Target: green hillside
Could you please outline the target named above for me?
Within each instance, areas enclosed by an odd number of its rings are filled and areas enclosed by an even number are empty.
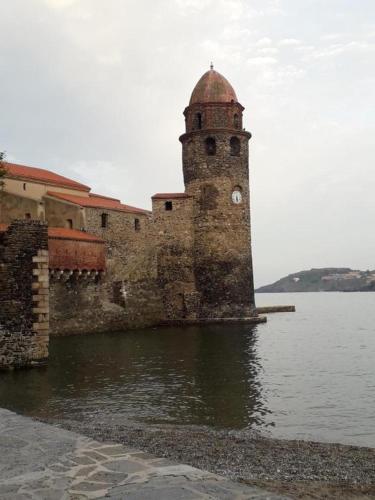
[[[302,292],[339,291],[375,291],[375,271],[363,271],[353,270],[349,268],[321,268],[303,271],[289,275],[271,284],[258,288],[255,292],[262,293]]]

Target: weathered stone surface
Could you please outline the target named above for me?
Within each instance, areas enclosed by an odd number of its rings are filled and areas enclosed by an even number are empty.
[[[41,267],[48,261],[47,225],[39,221],[19,220],[13,222],[5,233],[0,233],[0,368],[9,368],[26,366],[44,362],[48,356],[49,328],[48,283],[48,268]],[[45,295],[40,293],[43,286],[46,291]]]
[[[180,197],[171,195],[167,198],[153,198],[153,218],[157,257],[158,285],[162,291],[164,314],[167,319],[181,319],[186,318],[193,319],[197,317],[199,299],[199,295],[196,290],[194,271],[194,260],[193,256],[194,238],[193,197]],[[166,203],[170,203],[170,209],[166,211]]]
[[[242,112],[244,108],[237,102],[232,101],[227,103],[195,103],[185,109],[186,131],[180,138],[183,148],[183,168],[186,193],[193,197],[194,237],[194,271],[197,290],[200,296],[199,317],[248,317],[256,315],[254,295],[250,230],[250,199],[249,188],[248,143],[251,135],[242,129]],[[233,191],[238,191],[243,199],[235,204],[232,198]],[[199,123],[195,118],[200,115]]]
[[[107,227],[101,227],[101,217],[104,209],[86,208],[84,212],[86,231],[105,240],[106,250],[106,276],[80,275],[72,274],[63,280],[52,277],[50,294],[51,334],[56,335],[112,331],[143,327],[158,324],[164,316],[163,306],[160,289],[157,280],[157,266],[155,248],[153,241],[153,226],[150,216],[146,213],[129,213],[112,210],[104,210],[107,215]]]

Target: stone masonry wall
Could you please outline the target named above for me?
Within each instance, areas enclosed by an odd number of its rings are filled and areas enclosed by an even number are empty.
[[[242,106],[229,104],[220,105],[202,104],[201,110],[206,119],[199,130],[194,128],[194,121],[192,117],[195,112],[194,106],[185,110],[187,118],[187,133],[180,137],[183,147],[183,168],[186,193],[194,198],[194,267],[197,290],[200,294],[200,303],[199,316],[203,318],[241,318],[256,315],[255,311],[250,232],[250,206],[248,152],[249,133],[234,127],[234,113],[238,114],[238,124],[242,123]],[[231,194],[235,191],[239,191],[243,199],[238,204],[233,202]],[[207,147],[207,140],[212,142],[213,146]],[[236,147],[231,147],[234,140]]]
[[[153,198],[153,215],[155,235],[155,241],[157,248],[157,260],[158,282],[162,294],[166,319],[196,319],[199,299],[195,284],[193,249],[194,240],[193,217],[193,198],[185,194],[185,196],[166,198]],[[168,203],[170,210],[165,209]]]
[[[106,240],[106,272],[97,274],[75,273],[65,275],[57,280],[55,276],[51,281],[51,334],[56,335],[110,331],[143,327],[158,324],[164,317],[163,305],[157,279],[157,264],[152,222],[149,213],[130,213],[121,211],[85,208],[86,231]],[[102,227],[102,213],[107,213],[107,227]]]
[[[48,242],[47,225],[39,221],[28,221],[16,220],[11,224],[6,232],[1,234],[0,241],[0,368],[8,368],[38,365],[45,362],[48,356],[49,326]]]

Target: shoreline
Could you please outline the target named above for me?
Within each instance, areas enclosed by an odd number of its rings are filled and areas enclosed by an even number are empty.
[[[100,441],[111,441],[140,449],[146,452],[205,470],[251,486],[257,486],[273,492],[304,500],[313,499],[375,499],[375,449],[334,443],[324,443],[277,439],[246,431],[217,430],[192,426],[160,425],[149,425],[131,422],[118,422],[93,415],[90,421],[84,421],[45,419],[40,420],[80,433]]]
[[[224,477],[183,464],[142,452],[141,450],[119,444],[94,440],[79,433],[73,432],[0,408],[0,446],[3,451],[0,455],[0,499],[5,500],[24,500],[28,499],[43,500],[102,500],[110,498],[114,500],[160,500],[200,500],[209,499],[288,500],[289,497],[277,495],[267,491],[238,482],[230,481]]]

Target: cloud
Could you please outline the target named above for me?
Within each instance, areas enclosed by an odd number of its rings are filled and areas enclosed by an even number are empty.
[[[281,40],[277,43],[281,46],[296,46],[301,44],[301,41],[297,39],[293,38],[286,38]]]
[[[352,52],[353,53],[357,52],[360,53],[375,52],[375,43],[370,43],[366,41],[351,41],[353,42],[332,44],[327,47],[322,48],[315,51],[312,55],[315,58],[324,58],[335,57],[343,54]]]
[[[288,65],[280,67],[269,69],[264,73],[262,77],[265,83],[271,86],[290,85],[297,80],[304,78],[306,74],[305,70],[292,65]]]
[[[0,123],[0,145],[14,161],[52,169],[88,184],[98,191],[136,206],[150,207],[150,196],[157,191],[183,191],[180,135],[184,130],[183,112],[195,84],[213,59],[216,69],[228,77],[245,108],[244,126],[254,134],[250,144],[250,167],[255,270],[257,283],[261,284],[303,267],[314,267],[325,261],[346,261],[351,267],[364,268],[373,266],[375,235],[369,230],[375,217],[373,199],[375,172],[373,168],[375,127],[370,110],[374,108],[374,24],[368,21],[375,16],[375,4],[362,9],[348,1],[338,22],[337,6],[318,0],[319,9],[302,5],[300,0],[160,0],[154,3],[147,0],[14,0],[3,3],[0,20],[0,60],[2,103],[2,119]],[[337,240],[327,255],[315,242]],[[354,231],[361,245],[346,236]],[[355,180],[356,192],[351,187]]]
[[[205,9],[209,6],[211,5],[213,0],[174,0],[181,13],[185,15],[189,15],[189,13],[193,13],[200,12]]]
[[[263,47],[270,46],[272,44],[272,40],[268,37],[264,37],[255,42],[255,44],[256,47]]]
[[[331,33],[329,34],[321,35],[320,40],[324,41],[328,41],[337,40],[343,37],[343,34],[337,33]]]
[[[264,48],[258,49],[258,53],[263,54],[273,54],[275,55],[279,53],[279,49],[275,47],[266,47]]]
[[[314,45],[300,45],[295,48],[296,51],[303,53],[309,53],[317,49],[316,48]]]
[[[250,58],[246,61],[248,65],[265,66],[272,65],[277,63],[277,59],[273,57],[264,57],[258,56],[260,57],[254,57]]]
[[[74,4],[78,3],[79,0],[41,0],[49,7],[55,9],[62,9],[73,6]]]

